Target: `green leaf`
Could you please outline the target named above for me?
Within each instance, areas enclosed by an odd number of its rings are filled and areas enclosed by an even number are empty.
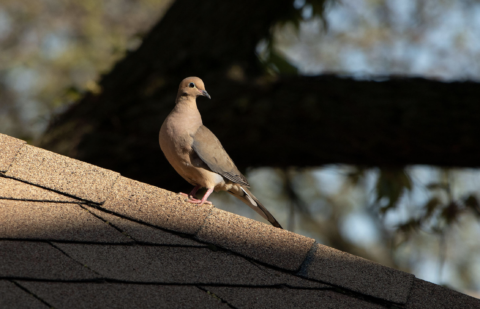
[[[287,60],[281,55],[278,53],[272,50],[270,53],[269,57],[268,62],[270,65],[274,65],[278,70],[278,72],[284,75],[298,75],[298,69]]]
[[[404,169],[380,168],[380,174],[377,180],[376,187],[376,203],[380,202],[384,198],[388,200],[388,204],[381,207],[380,211],[384,213],[388,210],[395,207],[405,191],[411,191],[412,187],[412,183],[410,178]]]
[[[480,204],[477,198],[474,194],[471,194],[464,199],[464,203],[466,207],[472,209],[476,215],[480,217]]]
[[[332,3],[336,1],[330,0],[309,0],[311,1],[306,1],[306,3],[310,4],[312,8],[312,17],[318,17],[321,19],[324,29],[327,30],[328,28],[328,24],[326,18],[325,19],[326,8],[329,3]]]
[[[354,169],[346,174],[346,177],[349,182],[353,185],[358,185],[361,179],[364,178],[366,170],[365,168],[361,167],[354,167]]]
[[[442,210],[441,218],[442,216],[445,220],[448,226],[449,225],[457,221],[459,216],[461,212],[461,210],[458,204],[454,201],[450,203]]]
[[[439,183],[431,183],[427,185],[426,184],[426,188],[430,190],[438,190],[436,189],[447,190],[448,188],[449,187],[445,184]]]
[[[425,210],[426,208],[426,213],[424,218],[427,219],[431,217],[436,209],[441,205],[441,202],[439,198],[437,197],[432,197],[424,206]]]
[[[400,246],[402,243],[406,242],[410,238],[413,233],[419,230],[421,225],[421,221],[417,219],[412,219],[402,224],[398,225],[396,230],[399,235],[401,239],[396,245],[396,247]]]

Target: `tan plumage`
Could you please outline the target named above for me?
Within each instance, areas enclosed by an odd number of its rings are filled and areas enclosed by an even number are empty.
[[[206,91],[202,80],[196,77],[190,77],[183,80],[180,84],[174,108],[165,120],[160,130],[159,139],[160,146],[168,161],[182,177],[195,187],[189,195],[189,202],[201,204],[208,203],[207,198],[214,191],[227,191],[244,202],[272,224],[277,227],[282,228],[278,222],[248,189],[249,185],[247,179],[242,175],[217,138],[209,129],[204,126],[196,104],[196,97],[201,96],[210,97]],[[201,200],[195,199],[194,194],[202,187],[207,188],[207,192]]]

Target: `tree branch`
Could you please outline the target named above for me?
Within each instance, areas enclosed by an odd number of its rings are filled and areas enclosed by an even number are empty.
[[[158,131],[164,119],[173,106],[178,84],[182,78],[191,75],[201,76],[213,98],[209,102],[200,99],[198,104],[205,123],[219,138],[238,166],[243,169],[250,166],[305,167],[336,163],[402,166],[412,164],[427,164],[443,166],[480,167],[480,84],[471,82],[446,83],[418,78],[384,78],[380,81],[364,81],[330,75],[311,77],[294,76],[273,78],[263,75],[261,66],[255,55],[256,46],[262,38],[268,37],[271,26],[293,10],[292,1],[261,1],[251,0],[232,2],[217,0],[202,1],[180,0],[175,2],[162,20],[154,27],[138,50],[131,53],[100,81],[102,91],[99,95],[90,93],[53,121],[41,142],[41,147],[120,172],[125,176],[173,190],[186,190],[188,184],[178,176],[168,164],[158,146]]]

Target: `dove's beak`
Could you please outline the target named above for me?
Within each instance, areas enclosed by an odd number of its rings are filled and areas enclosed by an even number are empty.
[[[202,91],[202,96],[204,96],[210,99],[211,99],[211,97],[208,93],[207,91],[203,90]]]

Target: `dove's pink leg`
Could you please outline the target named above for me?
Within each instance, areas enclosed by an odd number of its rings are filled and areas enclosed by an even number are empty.
[[[192,197],[195,198],[195,195],[197,191],[202,187],[199,186],[195,186],[192,190],[188,195],[185,193],[180,193],[180,194],[188,197]]]
[[[189,202],[192,203],[202,205],[203,203],[212,204],[209,200],[208,202],[207,199],[213,191],[213,188],[210,189],[209,188],[203,197],[202,200],[194,200],[190,199]]]
[[[201,187],[202,186],[195,186],[189,194],[188,194],[181,192],[180,191],[180,195],[186,196],[190,199],[188,201],[191,203],[200,204],[200,205],[204,203],[211,204],[211,202],[206,200],[211,193],[213,192],[213,190],[212,188],[212,192],[208,193],[208,190],[203,199],[201,200],[197,199],[196,200],[195,195],[197,192]],[[204,198],[205,200],[203,200]]]

